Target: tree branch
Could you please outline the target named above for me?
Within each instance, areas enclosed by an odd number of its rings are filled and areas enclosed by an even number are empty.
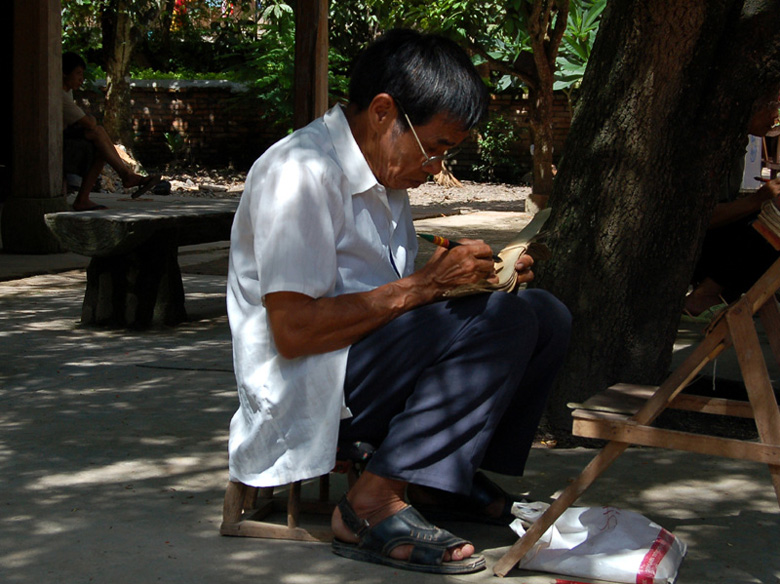
[[[553,71],[557,59],[557,55],[560,47],[561,41],[565,33],[567,25],[569,9],[569,2],[565,0],[561,2],[556,2],[557,15],[555,25],[550,36],[548,60],[553,66]]]
[[[510,76],[516,77],[531,88],[536,89],[539,83],[538,78],[531,73],[520,69],[520,60],[516,61],[517,66],[511,65],[503,61],[494,58],[480,45],[476,43],[473,39],[469,38],[467,41],[470,49],[485,59],[490,65],[491,69]]]

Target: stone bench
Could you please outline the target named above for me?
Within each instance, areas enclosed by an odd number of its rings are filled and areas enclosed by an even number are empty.
[[[92,258],[87,269],[87,283],[81,318],[82,324],[134,328],[146,328],[154,324],[175,325],[185,320],[184,291],[178,260],[178,247],[229,240],[233,217],[237,206],[237,200],[163,197],[155,198],[110,200],[110,209],[84,212],[58,212],[45,215],[45,222],[65,249]]]

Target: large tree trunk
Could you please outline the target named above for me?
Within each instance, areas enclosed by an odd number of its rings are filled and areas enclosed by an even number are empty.
[[[114,141],[123,144],[127,149],[132,149],[133,139],[132,118],[130,104],[129,74],[132,54],[137,42],[133,33],[133,24],[129,11],[128,3],[124,0],[112,0],[104,10],[102,17],[103,42],[106,65],[106,95],[103,125]]]
[[[660,0],[653,3],[613,0],[608,4],[588,67],[551,200],[552,258],[537,270],[537,285],[549,289],[565,302],[574,315],[574,331],[569,355],[547,414],[552,427],[561,438],[567,435],[572,424],[566,402],[579,401],[615,382],[659,383],[667,374],[683,300],[718,191],[733,160],[744,151],[750,109],[756,98],[780,80],[780,2],[751,2],[746,9],[740,0]]]

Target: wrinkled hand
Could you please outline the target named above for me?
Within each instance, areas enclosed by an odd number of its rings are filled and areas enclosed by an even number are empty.
[[[532,269],[534,262],[534,258],[526,253],[520,256],[515,264],[515,270],[517,273],[517,279],[518,283],[526,283],[531,281],[535,278]]]
[[[494,281],[496,278],[494,270],[493,253],[491,247],[479,240],[464,240],[458,242],[464,244],[448,250],[443,248],[437,249],[425,266],[421,269],[431,286],[435,287],[440,294],[464,284],[471,284],[480,282],[485,280]]]

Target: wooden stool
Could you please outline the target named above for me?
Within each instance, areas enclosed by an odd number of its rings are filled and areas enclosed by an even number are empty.
[[[549,508],[494,566],[495,575],[504,576],[525,556],[547,530],[618,457],[631,444],[669,448],[766,463],[771,475],[776,496],[780,505],[780,410],[770,381],[753,318],[754,314],[759,314],[776,361],[780,364],[780,313],[774,295],[780,287],[780,260],[779,258],[742,298],[727,308],[710,326],[703,340],[660,387],[619,384],[579,405],[574,412],[573,435],[610,440],[607,444]],[[667,408],[687,409],[705,413],[754,418],[761,441],[755,442],[722,438],[686,432],[661,429],[650,425]],[[749,398],[748,402],[679,394],[709,362],[733,345]]]
[[[307,541],[330,542],[333,538],[330,526],[330,517],[335,506],[330,500],[330,474],[335,473],[346,475],[349,488],[353,485],[373,453],[374,448],[366,443],[356,443],[339,447],[337,464],[330,473],[311,480],[319,482],[319,492],[316,499],[302,499],[301,492],[305,480],[278,487],[259,488],[232,481],[227,486],[223,509],[223,519],[220,529],[220,535]],[[274,512],[286,512],[286,524],[264,520]],[[316,521],[305,527],[300,525],[302,514],[320,516],[319,526]],[[275,491],[285,491],[289,491],[286,497],[274,496]]]

